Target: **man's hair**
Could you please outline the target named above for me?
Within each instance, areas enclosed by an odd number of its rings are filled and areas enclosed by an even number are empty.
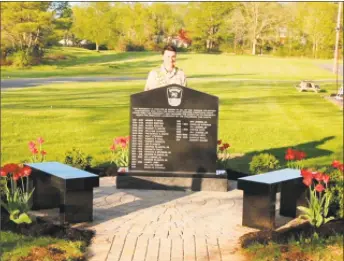
[[[172,45],[168,45],[164,46],[164,49],[162,51],[162,55],[164,55],[164,53],[167,49],[169,51],[177,52],[176,48]]]

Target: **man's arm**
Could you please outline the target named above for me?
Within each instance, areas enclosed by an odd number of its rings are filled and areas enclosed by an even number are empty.
[[[183,70],[182,73],[182,86],[187,87],[187,81],[186,76]]]
[[[154,71],[150,71],[149,75],[148,76],[144,90],[145,91],[147,91],[155,88],[155,84],[156,78],[155,73]]]

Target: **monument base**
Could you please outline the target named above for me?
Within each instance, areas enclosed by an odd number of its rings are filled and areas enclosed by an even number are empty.
[[[160,173],[162,174],[154,173],[123,172],[118,174],[116,181],[116,187],[119,189],[136,189],[167,190],[188,191],[186,190],[199,191],[213,191],[228,192],[228,185],[227,174],[218,175],[214,174],[186,174]]]

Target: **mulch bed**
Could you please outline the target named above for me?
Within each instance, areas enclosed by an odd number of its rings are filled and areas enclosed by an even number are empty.
[[[38,237],[48,236],[51,237],[56,238],[73,241],[81,241],[85,242],[87,246],[91,243],[91,240],[95,233],[94,231],[85,229],[81,230],[82,229],[73,228],[67,225],[66,226],[54,224],[42,218],[37,217],[35,221],[30,224],[16,224],[9,219],[9,215],[6,211],[2,209],[1,212],[1,231],[9,231],[27,236]]]
[[[270,242],[274,242],[276,243],[283,244],[287,243],[289,239],[294,238],[295,240],[299,240],[301,236],[305,238],[311,237],[315,231],[321,238],[327,238],[333,235],[338,234],[344,235],[344,219],[339,219],[327,223],[318,228],[312,227],[308,222],[281,229],[277,231],[265,230],[256,232],[252,232],[244,235],[240,238],[241,247],[246,248],[254,243],[267,244]]]

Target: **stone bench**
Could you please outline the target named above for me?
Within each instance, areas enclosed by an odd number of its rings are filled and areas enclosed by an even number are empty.
[[[89,221],[93,220],[93,187],[99,187],[99,176],[58,162],[45,162],[39,163],[24,164],[32,168],[32,178],[34,189],[32,210],[55,208],[59,207],[60,211],[60,219],[61,223],[73,223]]]
[[[243,214],[242,225],[245,226],[262,229],[275,229],[275,215],[276,193],[281,190],[280,209],[280,215],[291,217],[296,217],[297,206],[301,205],[305,205],[305,195],[306,187],[302,181],[303,179],[299,170],[286,168],[288,169],[285,169],[274,171],[263,174],[255,175],[238,179],[237,188],[244,191],[243,206]]]

